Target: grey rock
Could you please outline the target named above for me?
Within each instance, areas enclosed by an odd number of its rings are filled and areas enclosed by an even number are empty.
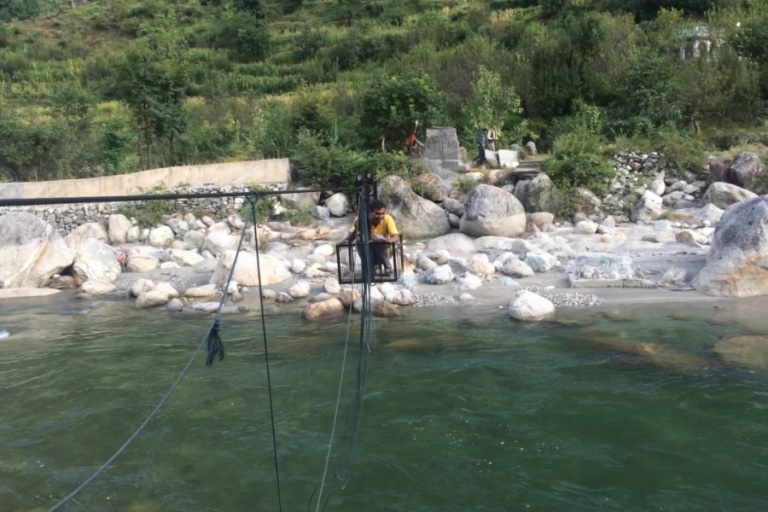
[[[323,206],[317,205],[313,205],[311,208],[311,212],[313,217],[319,220],[325,220],[330,218],[330,212],[328,208]]]
[[[38,288],[44,286],[56,275],[72,264],[76,252],[68,246],[55,229],[32,214],[10,212],[0,216],[0,287],[9,288]]]
[[[723,210],[738,202],[757,197],[755,193],[732,184],[721,182],[717,182],[710,185],[702,199],[705,204],[709,203]]]
[[[427,250],[433,252],[444,250],[457,254],[469,255],[475,252],[475,240],[461,233],[453,233],[434,238],[427,243]]]
[[[564,270],[567,274],[571,275],[578,279],[631,279],[642,277],[642,273],[637,267],[629,256],[604,253],[590,253],[586,254],[582,254],[573,259],[565,265]]]
[[[125,215],[119,214],[114,214],[109,216],[109,242],[113,244],[124,244],[128,242],[127,238],[128,232],[133,226],[130,220]]]
[[[454,280],[454,275],[449,265],[441,265],[428,270],[425,274],[424,277],[425,282],[429,284],[445,284]]]
[[[331,215],[338,217],[344,216],[349,208],[349,202],[346,196],[342,193],[336,193],[326,200],[326,206],[330,212]]]
[[[761,193],[765,192],[764,187],[758,191],[760,180],[765,171],[765,166],[760,157],[753,153],[745,152],[741,152],[736,158],[731,165],[727,175],[729,182],[737,186],[750,191]]]
[[[464,215],[465,208],[464,207],[464,203],[458,200],[448,197],[447,197],[442,200],[441,205],[444,209],[450,213],[455,215],[460,218]]]
[[[694,285],[698,291],[715,296],[749,297],[768,294],[768,274],[765,270],[768,266],[768,231],[765,227],[768,216],[768,197],[756,197],[736,204],[726,210],[715,233],[705,266],[694,281]]]
[[[526,264],[536,273],[542,273],[547,272],[556,266],[557,262],[557,258],[549,253],[541,252],[529,252],[526,256],[524,262]]]
[[[432,238],[446,234],[450,231],[450,224],[443,209],[432,202],[422,198],[415,194],[408,184],[400,178],[395,176],[388,176],[382,180],[379,186],[379,197],[388,207],[391,214],[397,222],[399,230],[403,233],[406,238],[417,239]]]
[[[307,210],[318,204],[320,197],[320,192],[314,192],[310,193],[304,192],[299,192],[299,191],[308,189],[297,188],[295,193],[281,195],[280,199],[285,208],[297,210]]]
[[[650,191],[646,191],[642,198],[638,203],[632,213],[631,219],[635,222],[644,221],[651,221],[656,219],[663,213],[662,198]]]
[[[180,312],[183,310],[184,306],[181,300],[175,298],[168,302],[167,307],[168,310],[174,312]]]

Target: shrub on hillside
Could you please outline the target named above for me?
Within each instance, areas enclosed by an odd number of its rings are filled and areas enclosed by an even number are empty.
[[[583,129],[578,129],[560,136],[556,139],[553,146],[553,158],[547,162],[545,170],[548,175],[558,187],[572,188],[585,187],[599,194],[606,192],[606,182],[616,174],[614,168],[602,155],[602,147],[603,141],[600,136]]]

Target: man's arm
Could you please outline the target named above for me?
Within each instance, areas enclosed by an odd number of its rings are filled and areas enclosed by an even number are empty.
[[[392,217],[387,217],[387,232],[389,236],[389,241],[396,243],[400,241],[400,236],[395,223]]]

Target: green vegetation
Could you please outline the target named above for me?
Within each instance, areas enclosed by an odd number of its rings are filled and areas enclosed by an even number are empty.
[[[607,149],[625,145],[640,150],[660,150],[675,169],[699,171],[708,150],[727,150],[739,143],[735,135],[742,130],[760,140],[768,91],[768,9],[765,0],[316,0],[96,0],[74,9],[70,0],[6,0],[0,6],[0,180],[35,180],[110,175],[163,166],[290,156],[309,187],[347,185],[361,172],[411,174],[403,143],[414,125],[455,125],[468,148],[473,148],[477,126],[498,125],[504,145],[535,140],[541,150],[553,153],[546,167],[558,185],[601,188],[611,171],[602,162]],[[681,58],[687,31],[704,24],[717,33],[712,58]]]
[[[482,183],[478,180],[464,177],[458,177],[455,182],[455,186],[461,194],[466,194]]]
[[[175,200],[155,200],[137,203],[128,203],[120,205],[117,212],[124,215],[129,218],[135,218],[137,225],[141,228],[153,228],[159,225],[163,225],[163,217],[171,215],[176,212],[176,205]],[[167,193],[167,187],[161,185],[148,190],[140,189],[141,194],[158,194]]]

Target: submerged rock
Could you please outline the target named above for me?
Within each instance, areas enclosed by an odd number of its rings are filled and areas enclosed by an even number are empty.
[[[333,317],[340,316],[345,313],[346,309],[342,301],[336,298],[331,298],[321,302],[313,303],[305,307],[302,314],[305,319],[312,321]]]
[[[29,298],[48,296],[60,293],[60,289],[40,288],[2,288],[0,291],[0,300],[6,299]]]
[[[768,369],[768,338],[763,336],[739,336],[724,338],[714,345],[713,351],[726,362],[742,367],[759,370],[764,370]]]

